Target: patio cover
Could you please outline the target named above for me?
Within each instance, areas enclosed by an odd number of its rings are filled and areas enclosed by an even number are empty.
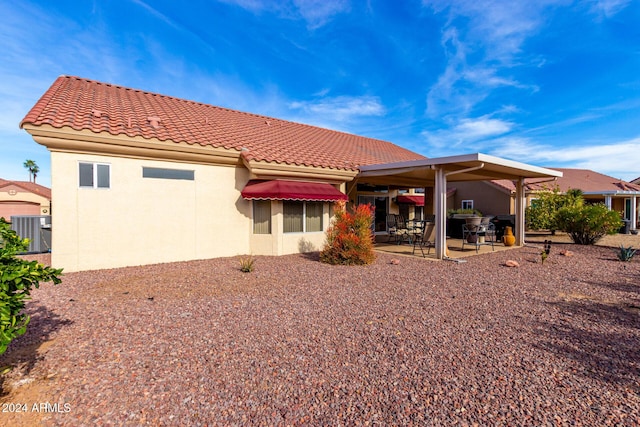
[[[333,202],[342,200],[346,201],[348,197],[331,185],[327,183],[280,180],[261,181],[260,180],[250,180],[241,192],[243,198],[249,200],[287,200],[314,201]]]
[[[526,178],[550,178],[563,177],[561,172],[480,153],[471,154],[394,163],[361,166],[357,177],[358,181],[374,184],[413,187],[434,187],[434,208],[436,219],[436,235],[435,240],[436,258],[441,259],[446,258],[446,204],[447,182],[480,181],[499,179],[513,180],[516,184],[516,245],[524,246],[524,222],[525,200],[524,182]]]
[[[396,199],[396,203],[401,204],[401,203],[405,204],[409,204],[419,206],[424,206],[424,195],[398,195]]]

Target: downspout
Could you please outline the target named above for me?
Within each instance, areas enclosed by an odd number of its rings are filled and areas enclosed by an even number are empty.
[[[558,177],[554,177],[552,178],[540,181],[533,182],[529,182],[526,184],[539,184],[548,182],[557,181]]]
[[[457,174],[474,171],[480,169],[484,168],[485,164],[481,162],[481,164],[477,166],[459,170],[447,172],[445,173],[445,177],[446,177]]]

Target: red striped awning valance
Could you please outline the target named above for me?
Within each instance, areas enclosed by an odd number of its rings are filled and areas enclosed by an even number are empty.
[[[348,197],[331,185],[326,183],[280,180],[271,180],[267,181],[255,180],[250,180],[241,193],[243,198],[249,200],[285,200],[316,201],[333,202],[342,200],[347,201]]]
[[[405,204],[410,204],[418,206],[424,206],[424,195],[398,195],[396,199],[396,202],[400,204],[402,203]]]

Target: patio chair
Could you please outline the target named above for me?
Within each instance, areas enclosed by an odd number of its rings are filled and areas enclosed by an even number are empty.
[[[396,229],[395,231],[396,235],[401,240],[396,240],[397,244],[401,244],[406,238],[411,244],[412,240],[409,227],[406,220],[405,220],[404,216],[400,215],[395,215],[396,219]]]
[[[435,222],[424,222],[422,232],[423,233],[415,235],[413,245],[413,254],[415,254],[416,245],[420,247],[423,257],[425,257],[424,250],[425,245],[428,249],[427,255],[430,253],[430,248],[435,246]]]
[[[392,237],[393,237],[395,242],[397,239],[397,233],[398,229],[397,228],[396,215],[394,214],[388,214],[386,217],[386,222],[388,234],[388,238],[387,242],[390,242]]]
[[[463,231],[462,250],[464,250],[465,243],[475,245],[476,253],[479,253],[479,247],[483,245],[491,245],[493,251],[494,249],[494,243],[496,239],[495,226],[491,223],[479,224],[462,224]]]

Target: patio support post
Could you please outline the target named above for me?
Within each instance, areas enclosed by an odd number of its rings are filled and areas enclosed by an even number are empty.
[[[435,229],[436,233],[435,238],[435,250],[437,259],[442,259],[446,257],[446,201],[447,187],[445,170],[441,167],[437,167],[435,171],[434,204],[436,225]]]
[[[637,196],[633,195],[631,198],[631,207],[630,218],[631,222],[630,227],[631,231],[636,229],[636,224],[638,216],[637,213]]]
[[[606,197],[605,195],[605,204],[608,210],[611,210],[612,208],[612,197],[607,195]]]
[[[516,204],[515,208],[516,220],[516,228],[515,232],[516,238],[516,245],[523,246],[525,242],[525,209],[526,201],[524,187],[524,178],[520,177],[516,182]]]

